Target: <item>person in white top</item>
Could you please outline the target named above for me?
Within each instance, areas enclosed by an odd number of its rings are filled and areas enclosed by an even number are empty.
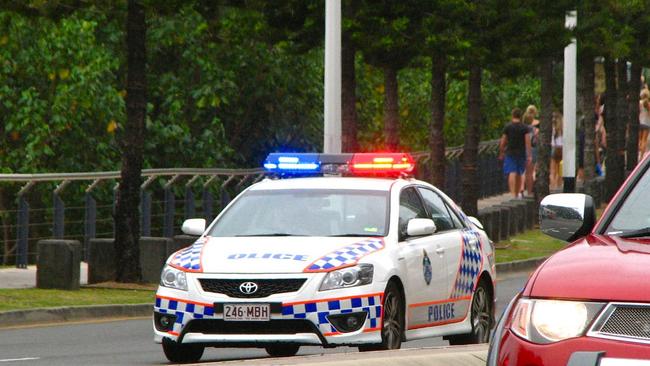
[[[638,138],[639,136],[638,144],[639,156],[639,160],[642,159],[646,151],[647,145],[647,141],[650,130],[650,91],[647,89],[643,89],[640,95],[639,108],[639,131]]]
[[[553,112],[553,128],[551,146],[552,148],[550,170],[550,185],[551,189],[557,189],[562,187],[562,176],[561,167],[563,148],[563,117],[561,113],[557,112]]]

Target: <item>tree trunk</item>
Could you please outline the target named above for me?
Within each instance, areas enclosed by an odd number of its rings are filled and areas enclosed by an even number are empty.
[[[541,89],[541,101],[540,130],[538,138],[537,177],[535,184],[535,188],[536,200],[539,202],[550,193],[549,186],[552,130],[553,94],[553,58],[547,57],[542,60],[540,69]]]
[[[446,167],[444,129],[446,94],[446,55],[436,55],[432,57],[431,82],[431,113],[430,136],[429,140],[432,178],[432,184],[441,189],[445,189],[445,173]]]
[[[595,169],[596,160],[595,157],[595,129],[596,117],[594,108],[595,96],[595,88],[594,57],[590,55],[586,55],[580,58],[580,76],[582,81],[583,89],[582,98],[584,107],[584,120],[583,124],[584,134],[584,181],[585,193],[594,196],[594,180],[596,176]]]
[[[399,143],[398,129],[399,125],[398,108],[398,93],[397,70],[389,65],[384,68],[385,89],[384,108],[384,121],[385,143],[385,148],[390,151],[397,151]]]
[[[127,121],[124,132],[121,137],[122,159],[121,178],[117,198],[115,217],[115,244],[116,278],[118,282],[137,282],[141,280],[141,274],[139,262],[139,237],[140,233],[139,214],[140,192],[146,109],[146,49],[145,44],[146,28],[144,7],[139,0],[128,0],[127,30],[127,94],[126,103]]]
[[[617,66],[617,133],[617,157],[619,165],[618,168],[617,175],[620,179],[619,187],[623,182],[625,177],[626,157],[626,132],[629,121],[629,107],[627,99],[628,94],[627,67],[627,63],[625,60],[619,59]]]
[[[11,251],[10,233],[9,229],[10,225],[8,221],[8,214],[6,214],[5,196],[5,192],[4,188],[0,187],[0,223],[3,227],[2,231],[3,243],[4,243],[3,247],[2,264],[7,266],[9,263],[9,255]]]
[[[474,64],[470,66],[469,74],[468,99],[468,112],[464,148],[462,155],[462,208],[467,215],[476,216],[478,212],[477,204],[479,191],[478,172],[478,147],[480,139],[480,131],[482,99],[481,93],[482,73],[481,66]]]
[[[342,152],[353,152],[358,151],[357,134],[356,92],[355,54],[356,50],[350,39],[348,32],[343,32],[341,57],[342,61],[342,91],[341,95],[342,101]]]
[[[640,79],[642,71],[641,65],[633,62],[631,70],[631,80],[628,85],[629,86],[628,93],[629,97],[628,102],[629,117],[628,118],[628,130],[629,134],[627,140],[627,158],[626,177],[634,169],[638,162],[638,150],[639,120],[639,94],[641,87],[641,83]]]
[[[616,192],[622,180],[622,175],[619,175],[621,164],[618,158],[618,128],[616,75],[616,64],[613,59],[607,58],[605,62],[606,99],[605,102],[605,124],[607,133],[606,166],[606,201],[610,200]]]

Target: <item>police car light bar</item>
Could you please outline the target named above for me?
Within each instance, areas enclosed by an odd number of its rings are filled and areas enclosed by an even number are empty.
[[[349,175],[396,175],[412,173],[415,167],[414,161],[410,154],[404,153],[366,153],[342,154],[296,153],[270,153],[265,161],[264,167],[268,173],[284,176],[304,176],[328,174]]]
[[[414,160],[410,154],[404,153],[356,153],[353,157],[350,163],[350,170],[354,175],[374,174],[399,174],[403,173],[407,174],[412,173],[415,167]]]
[[[320,163],[319,154],[315,153],[272,153],[268,155],[264,164],[264,168],[269,172],[283,174],[316,174],[320,173]]]

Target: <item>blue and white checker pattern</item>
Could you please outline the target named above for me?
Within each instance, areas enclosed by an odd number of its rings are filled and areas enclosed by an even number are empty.
[[[172,332],[176,335],[180,334],[180,333],[183,328],[190,320],[194,319],[213,318],[214,316],[214,307],[190,303],[185,302],[181,300],[156,297],[156,302],[153,310],[160,313],[176,315],[176,320],[173,326]]]
[[[303,270],[306,272],[313,272],[328,271],[351,265],[356,264],[359,259],[373,252],[383,249],[385,244],[381,238],[372,238],[351,244],[328,254],[315,261]]]
[[[284,305],[282,310],[283,318],[288,319],[306,319],[310,320],[316,324],[322,334],[327,335],[337,334],[339,332],[327,320],[328,315],[342,314],[363,311],[367,312],[367,321],[364,329],[375,329],[381,327],[382,307],[382,294],[375,294],[369,296],[344,299],[320,300],[307,303]]]
[[[199,240],[190,246],[177,252],[174,256],[170,263],[176,267],[185,269],[191,271],[198,272],[202,271],[201,257],[203,248],[206,242],[205,240]]]
[[[465,230],[461,232],[463,241],[463,248],[460,266],[459,269],[454,287],[452,291],[451,298],[459,298],[469,296],[472,294],[482,265],[482,247],[480,238],[480,234],[472,230]]]

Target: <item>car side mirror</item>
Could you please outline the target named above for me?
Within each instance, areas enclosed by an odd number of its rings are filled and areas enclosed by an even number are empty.
[[[467,216],[468,220],[473,223],[476,227],[483,231],[485,230],[482,224],[476,217],[472,216]]]
[[[571,242],[590,233],[595,224],[595,210],[592,196],[575,193],[550,194],[542,200],[539,209],[541,231],[550,236],[565,241]]]
[[[410,219],[407,226],[407,235],[410,237],[422,236],[434,234],[436,231],[436,225],[432,219],[418,218]]]
[[[196,218],[194,219],[188,219],[183,222],[181,230],[184,234],[198,236],[202,235],[206,228],[206,219]]]

